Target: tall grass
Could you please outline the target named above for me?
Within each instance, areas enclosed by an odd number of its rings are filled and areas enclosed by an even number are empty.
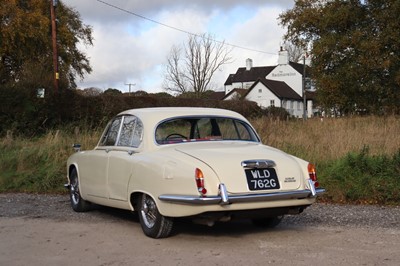
[[[319,119],[315,119],[288,121],[284,121],[262,118],[252,121],[253,125],[259,133],[264,144],[270,145],[286,151],[313,162],[321,162],[339,159],[348,153],[362,150],[364,147],[368,147],[370,155],[377,155],[381,154],[394,155],[400,148],[400,118],[392,116],[390,117],[359,117]]]
[[[251,122],[258,132],[264,144],[273,146],[294,155],[317,164],[320,182],[328,190],[324,199],[336,202],[396,203],[400,203],[400,117],[358,117],[327,119],[310,119],[306,121],[298,120],[283,121],[266,118],[253,119]],[[81,143],[83,149],[91,149],[96,145],[102,130],[68,130],[49,131],[46,135],[33,139],[14,137],[10,134],[0,140],[0,192],[9,191],[38,192],[61,192],[66,179],[66,160],[73,152],[72,143]]]
[[[66,180],[66,160],[73,151],[72,146],[73,143],[81,143],[84,148],[93,148],[99,137],[101,131],[87,132],[89,131],[80,132],[76,129],[73,133],[66,131],[57,130],[51,131],[42,137],[31,139],[13,137],[10,133],[4,138],[0,140],[0,191],[45,192],[62,192],[62,185]]]
[[[326,200],[337,202],[358,202],[367,203],[396,204],[400,203],[400,117],[348,117],[344,118],[316,119],[289,121],[282,121],[270,119],[259,119],[252,122],[265,144],[273,146],[304,159],[316,163],[319,175],[320,183],[328,190],[325,196]]]

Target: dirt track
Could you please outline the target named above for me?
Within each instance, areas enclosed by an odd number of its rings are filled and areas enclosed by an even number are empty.
[[[400,265],[400,207],[358,206],[347,206],[316,204],[298,216],[288,216],[282,224],[275,229],[267,230],[257,228],[246,221],[241,221],[219,224],[213,227],[194,225],[186,221],[180,221],[175,235],[166,239],[156,240],[145,237],[136,218],[129,212],[104,208],[83,214],[74,213],[69,206],[68,195],[55,196],[16,194],[0,194],[0,265],[182,265],[328,265]]]

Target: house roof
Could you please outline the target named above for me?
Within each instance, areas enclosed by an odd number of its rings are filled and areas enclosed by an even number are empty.
[[[225,91],[216,91],[212,93],[208,96],[208,99],[216,100],[220,100],[224,98],[225,96]]]
[[[255,86],[259,83],[261,83],[279,98],[281,99],[302,100],[302,97],[295,92],[292,88],[285,83],[285,82],[281,81],[269,80],[264,78],[262,79],[258,79],[249,89],[244,97],[246,97]]]
[[[224,85],[232,85],[233,83],[240,82],[253,82],[259,79],[265,79],[266,76],[277,67],[275,66],[264,66],[260,67],[253,67],[249,70],[246,70],[246,67],[244,67],[238,68],[237,72],[234,74],[230,74],[227,79]],[[293,67],[296,71],[302,75],[304,70],[304,65],[299,63],[291,62],[289,62],[289,65]],[[310,67],[306,65],[306,76],[309,76],[310,71]]]
[[[230,74],[227,79],[224,85],[231,85],[236,82],[251,82],[256,80],[260,78],[261,79],[266,77],[276,66],[264,66],[262,67],[252,67],[249,71],[248,69],[247,71],[245,67],[238,68],[237,72],[234,74]]]
[[[236,93],[240,94],[241,98],[242,97],[247,94],[248,90],[249,89],[246,89],[236,88],[232,90],[221,99],[223,100],[229,97],[233,94]]]

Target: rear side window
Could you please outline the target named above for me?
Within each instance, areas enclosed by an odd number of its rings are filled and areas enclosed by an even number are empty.
[[[128,116],[122,116],[114,118],[108,125],[99,143],[99,146],[114,146],[139,147],[142,140],[143,132],[143,125],[140,119],[134,116]]]
[[[101,140],[99,145],[102,146],[114,146],[116,142],[118,135],[119,130],[121,123],[122,117],[116,117],[115,119],[110,122]]]
[[[125,116],[122,125],[120,137],[119,137],[117,146],[118,145],[119,146],[138,147],[141,143],[143,130],[143,126],[141,122],[137,117],[133,116]]]

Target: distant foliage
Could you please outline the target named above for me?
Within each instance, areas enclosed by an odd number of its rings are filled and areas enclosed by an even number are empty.
[[[50,13],[50,1],[36,0],[23,1],[7,0],[1,0],[0,6],[0,84],[5,84],[18,89],[25,87],[39,88],[41,87],[48,88],[52,87],[53,76],[51,30]],[[67,88],[76,87],[75,82],[76,78],[83,78],[85,74],[91,72],[91,68],[87,56],[79,49],[78,45],[92,45],[92,31],[91,27],[83,24],[77,11],[70,7],[64,5],[63,1],[59,1],[56,8],[57,20],[57,35],[59,70],[59,79],[60,87]]]
[[[0,86],[0,99],[2,103],[0,106],[0,136],[4,136],[9,130],[16,135],[29,136],[34,136],[44,134],[49,130],[57,129],[64,126],[68,125],[72,127],[77,126],[84,128],[93,128],[102,127],[110,119],[117,114],[127,109],[153,107],[171,107],[175,106],[190,107],[205,107],[229,109],[240,113],[247,117],[257,117],[263,115],[264,111],[254,102],[242,101],[223,101],[206,99],[180,98],[169,96],[163,93],[153,95],[142,93],[136,93],[131,95],[118,93],[110,89],[107,93],[102,93],[94,88],[88,89],[83,91],[79,90],[63,90],[59,94],[55,94],[47,90],[45,94],[45,98],[37,98],[35,89],[25,89],[15,90],[9,87]]]
[[[284,12],[279,17],[281,24],[287,28],[285,39],[302,47],[311,47],[312,76],[316,82],[318,102],[327,110],[333,110],[338,113],[343,114],[361,113],[366,114],[400,114],[400,30],[399,26],[400,0],[377,0],[371,1],[353,0],[349,1],[335,0],[331,1],[309,0],[298,0],[292,9]]]
[[[117,89],[110,88],[106,90],[105,89],[104,94],[109,95],[121,95],[122,93],[121,91]]]
[[[285,108],[279,107],[271,106],[263,110],[263,116],[276,118],[282,120],[286,120],[290,118],[290,115]]]

